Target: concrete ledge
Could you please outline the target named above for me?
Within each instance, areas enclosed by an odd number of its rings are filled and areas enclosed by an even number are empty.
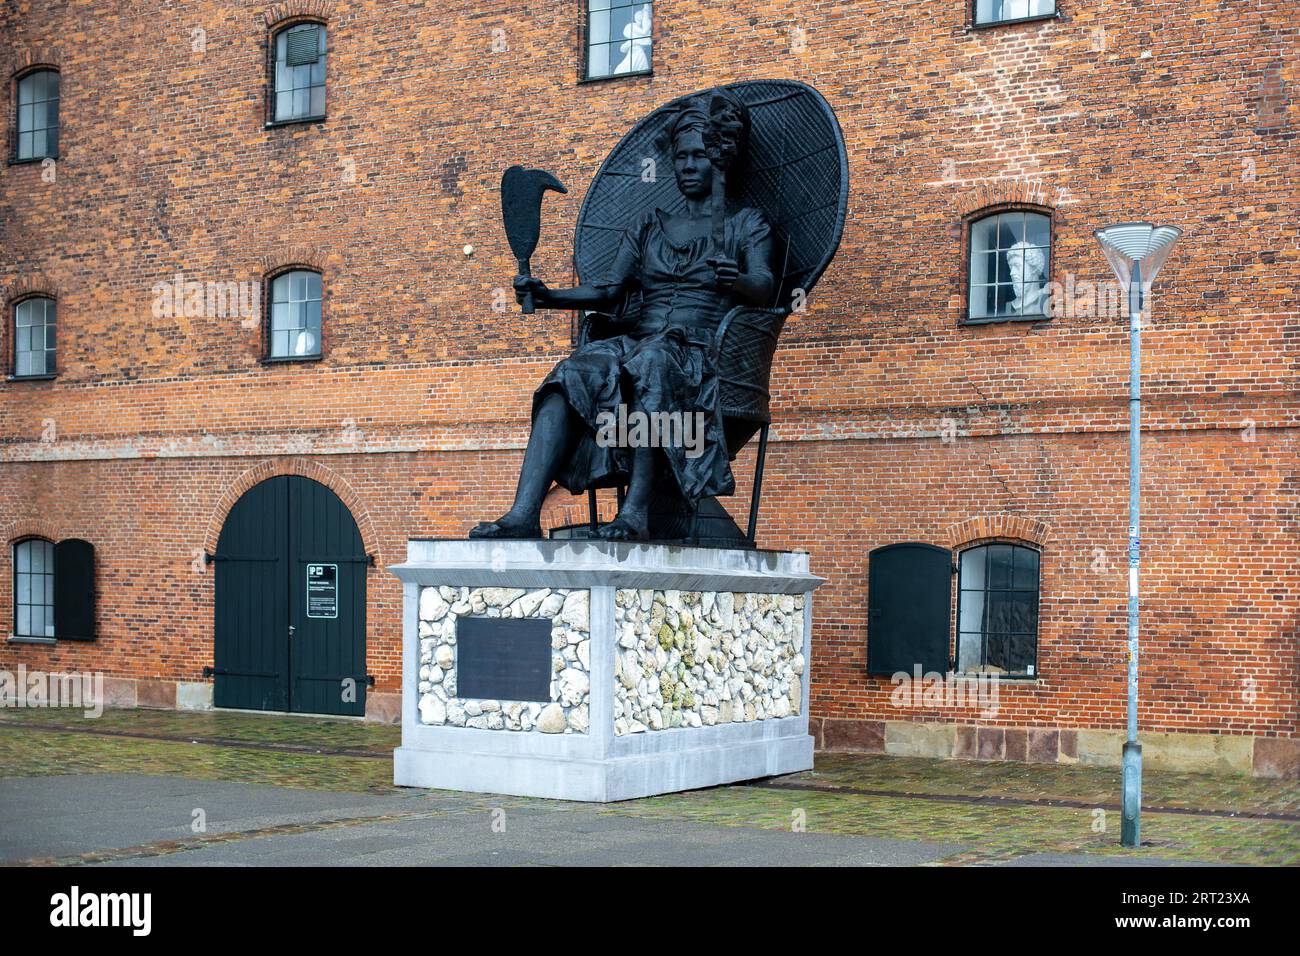
[[[549,798],[563,793],[562,799],[589,802],[611,802],[802,771],[813,768],[813,737],[805,735],[714,746],[703,746],[618,758],[588,759],[550,755],[483,753],[461,749],[398,748],[394,753],[394,778],[396,785]]]
[[[597,541],[554,541],[428,540],[418,539],[409,541],[407,562],[388,568],[404,582],[423,586],[492,587],[504,585],[526,588],[635,588],[801,594],[813,590],[825,580],[810,573],[807,553],[705,548]]]
[[[213,709],[213,701],[214,685],[209,682],[179,682],[176,686],[176,707],[180,710],[206,711]]]
[[[829,752],[888,753],[892,755],[1037,763],[1059,763],[1119,767],[1125,731],[1050,727],[1011,727],[837,718],[812,718],[820,751]],[[1300,739],[1176,732],[1141,732],[1144,766],[1161,770],[1300,779]]]

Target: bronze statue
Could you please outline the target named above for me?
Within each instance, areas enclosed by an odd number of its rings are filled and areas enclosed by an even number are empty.
[[[502,518],[480,524],[469,533],[475,538],[538,538],[541,504],[553,481],[576,494],[603,486],[620,488],[618,515],[592,533],[607,540],[687,539],[705,503],[715,536],[751,547],[758,489],[751,507],[751,532],[747,541],[713,499],[736,490],[730,460],[760,428],[766,449],[767,379],[777,335],[794,298],[799,304],[834,252],[842,228],[846,188],[842,137],[826,103],[810,88],[786,81],[756,81],[685,97],[647,117],[607,161],[588,194],[579,226],[579,286],[555,290],[524,270],[536,238],[535,226],[511,229],[511,209],[505,192],[532,177],[534,211],[542,188],[564,189],[541,171],[510,170],[502,184],[508,231],[522,268],[513,285],[521,306],[582,310],[587,314],[579,347],[555,367],[534,393],[531,432],[513,505]],[[811,256],[793,255],[792,242],[800,233],[799,220],[825,210],[782,207],[780,195],[754,202],[764,191],[750,180],[751,107],[787,106],[790,118],[815,125],[811,142],[775,135],[770,121],[764,126],[764,160],[821,145],[827,154],[815,167],[834,191],[822,199],[831,212],[818,226],[823,236]],[[608,168],[630,140],[671,160],[675,197],[644,175],[615,181]],[[612,440],[614,421],[673,425],[675,441],[657,441],[661,434],[623,430]],[[780,162],[769,181],[784,190],[783,173],[807,178],[809,165],[799,170]],[[582,249],[584,222],[595,237]],[[621,189],[621,195],[604,191],[602,179]],[[611,228],[608,219],[622,219],[622,228]]]

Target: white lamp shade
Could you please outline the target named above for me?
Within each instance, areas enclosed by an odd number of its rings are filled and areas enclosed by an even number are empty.
[[[1095,234],[1116,276],[1125,288],[1130,284],[1134,263],[1140,262],[1143,289],[1148,291],[1182,231],[1177,227],[1167,226],[1159,227],[1147,222],[1135,222],[1116,225],[1097,230]]]

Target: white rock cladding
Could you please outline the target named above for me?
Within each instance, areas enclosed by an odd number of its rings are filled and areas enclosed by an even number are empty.
[[[621,589],[616,592],[614,732],[618,735],[786,717],[800,712],[805,661],[803,655],[804,595],[781,594]]]
[[[420,667],[417,690],[421,724],[441,725],[503,731],[586,734],[588,728],[590,685],[590,591],[583,589],[533,589],[494,587],[429,587],[421,588],[419,606]],[[471,699],[456,696],[457,621],[463,616],[550,619],[553,670],[549,703]]]

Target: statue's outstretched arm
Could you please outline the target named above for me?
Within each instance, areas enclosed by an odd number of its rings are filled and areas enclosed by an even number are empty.
[[[613,309],[621,301],[623,289],[616,285],[598,285],[582,284],[568,289],[550,289],[539,277],[522,275],[515,278],[514,283],[517,298],[521,300],[530,291],[537,305],[545,308],[602,311]]]

